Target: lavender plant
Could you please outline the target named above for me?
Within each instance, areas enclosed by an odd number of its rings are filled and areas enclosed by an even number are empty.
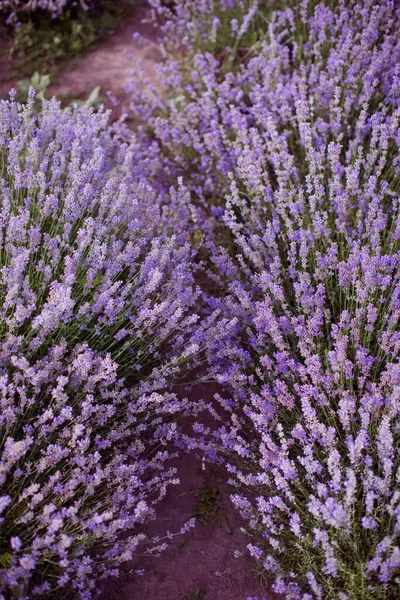
[[[0,0],[0,12],[4,12],[10,15],[11,20],[21,13],[31,13],[38,10],[50,12],[52,15],[57,16],[61,14],[68,6],[79,6],[86,10],[89,8],[89,3],[84,0]]]
[[[160,79],[164,87],[164,96],[156,89],[152,100],[139,94],[140,86],[132,86],[132,112],[145,124],[140,132],[144,162],[150,154],[159,158],[149,163],[149,170],[167,190],[177,176],[183,175],[194,196],[209,211],[210,204],[220,209],[229,190],[229,173],[233,171],[238,178],[238,160],[242,158],[242,141],[249,139],[253,130],[263,131],[263,121],[270,115],[279,122],[282,130],[294,119],[296,101],[301,89],[307,89],[312,98],[315,128],[329,128],[332,139],[345,134],[366,101],[374,103],[386,96],[387,90],[396,75],[399,61],[399,13],[397,5],[389,0],[377,3],[372,0],[359,0],[327,2],[309,0],[289,6],[282,2],[276,11],[274,3],[248,3],[238,26],[232,17],[229,47],[233,48],[235,39],[240,40],[247,32],[258,31],[257,41],[246,43],[250,51],[241,57],[234,53],[235,69],[229,61],[230,51],[224,57],[209,44],[204,48],[197,41],[198,31],[204,31],[204,46],[212,35],[212,27],[206,23],[219,8],[229,8],[227,2],[179,3],[177,12],[167,15],[164,44],[167,60],[160,68]],[[258,147],[247,160],[259,164]],[[177,41],[184,46],[180,53],[176,47]],[[154,174],[156,164],[163,166]],[[191,26],[193,12],[195,25]]]
[[[159,183],[166,186],[178,174],[184,174],[195,197],[221,221],[230,233],[222,249],[210,238],[213,266],[209,273],[220,292],[208,300],[212,314],[205,328],[212,374],[225,390],[217,399],[227,414],[216,436],[239,491],[232,499],[245,518],[255,539],[249,549],[275,581],[274,589],[291,599],[396,599],[400,582],[400,453],[398,356],[399,292],[399,10],[395,2],[351,2],[304,2],[272,13],[265,34],[238,68],[227,70],[222,58],[199,48],[198,33],[189,29],[182,58],[173,55],[163,68],[167,99],[142,104],[144,147],[160,158]],[[184,11],[171,17],[170,32],[183,30]],[[210,406],[215,417],[221,420],[221,412]],[[212,432],[197,424],[197,432]]]
[[[222,220],[231,233],[232,244],[224,250],[215,249],[212,277],[224,293],[208,299],[212,310],[209,358],[212,374],[225,389],[217,398],[225,412],[216,435],[238,489],[232,501],[247,520],[253,540],[248,549],[274,580],[273,590],[293,600],[396,600],[400,583],[400,383],[399,374],[400,260],[399,79],[395,68],[380,84],[377,79],[368,98],[344,86],[325,99],[317,96],[318,82],[312,87],[299,77],[290,113],[261,110],[265,97],[258,97],[257,128],[243,125],[237,164]]]
[[[236,54],[239,48],[249,48],[262,32],[269,17],[280,4],[272,0],[202,0],[195,2],[184,0],[176,0],[170,2],[163,0],[149,0],[149,4],[152,9],[153,15],[160,25],[163,36],[163,43],[166,51],[184,60],[197,52],[209,52],[215,55],[233,58]]]
[[[32,598],[70,592],[83,599],[92,598],[100,578],[118,574],[119,565],[155,543],[148,540],[144,530],[168,484],[176,482],[175,470],[168,467],[166,443],[176,436],[175,416],[188,412],[188,401],[176,397],[168,387],[170,379],[178,376],[196,349],[186,338],[197,317],[192,309],[197,296],[190,267],[192,252],[183,232],[173,235],[177,218],[182,225],[178,193],[171,207],[162,207],[148,186],[132,177],[133,149],[117,141],[107,127],[107,115],[84,108],[62,112],[57,101],[44,101],[40,116],[33,115],[33,94],[24,107],[12,101],[0,103],[0,512],[0,598]]]

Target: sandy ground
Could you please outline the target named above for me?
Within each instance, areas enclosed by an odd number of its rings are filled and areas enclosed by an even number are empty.
[[[117,98],[123,102],[127,96],[124,87],[132,80],[132,72],[140,68],[144,71],[153,84],[157,84],[157,77],[155,65],[160,58],[157,42],[157,30],[151,24],[141,22],[146,18],[148,11],[144,5],[133,9],[133,17],[127,22],[104,43],[88,55],[75,58],[63,72],[58,75],[48,90],[49,94],[61,97],[86,98],[93,89],[100,86],[102,98],[109,90]],[[137,40],[134,34],[140,34],[143,40]]]

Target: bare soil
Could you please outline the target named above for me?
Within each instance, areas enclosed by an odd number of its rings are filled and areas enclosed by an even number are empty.
[[[132,79],[132,73],[139,69],[143,70],[154,86],[157,84],[157,75],[155,65],[160,58],[160,54],[157,43],[157,29],[149,23],[142,23],[148,15],[148,9],[143,5],[132,9],[133,13],[131,18],[117,31],[109,37],[107,41],[100,45],[92,52],[82,57],[77,57],[70,62],[67,68],[60,72],[48,90],[49,94],[58,96],[85,99],[94,88],[100,87],[102,97],[110,91],[122,104],[127,97],[125,87]],[[137,33],[142,37],[139,41],[136,37]]]
[[[100,600],[193,600],[197,600],[197,595],[190,596],[197,590],[203,590],[202,600],[246,600],[250,597],[256,597],[260,600],[279,600],[278,595],[268,591],[268,586],[257,579],[251,570],[255,565],[246,548],[251,539],[241,530],[244,524],[234,508],[229,498],[230,487],[223,471],[207,467],[203,468],[201,458],[187,453],[175,461],[181,484],[172,486],[157,510],[157,520],[150,526],[149,535],[162,535],[166,531],[177,532],[198,510],[203,494],[217,489],[220,506],[215,517],[206,518],[207,525],[203,524],[204,513],[197,516],[196,526],[186,534],[176,536],[165,551],[157,557],[136,557],[128,567],[135,569],[144,569],[144,573],[131,578],[108,581]],[[209,400],[215,391],[213,384],[199,387],[194,395],[195,399],[208,395]],[[235,558],[235,551],[241,555]]]
[[[144,5],[132,7],[132,16],[123,23],[121,27],[100,44],[91,52],[83,56],[79,56],[59,66],[59,70],[51,74],[52,82],[47,91],[47,95],[66,100],[80,99],[85,100],[94,88],[100,87],[100,95],[108,108],[112,108],[115,116],[119,116],[127,97],[125,87],[132,79],[132,73],[139,70],[143,71],[153,86],[157,87],[157,75],[155,66],[160,59],[160,53],[157,41],[158,31],[154,25],[143,22],[148,16],[148,8]],[[5,30],[0,30],[0,94],[6,95],[11,88],[17,86],[18,80],[26,78],[19,74],[15,62],[10,55],[12,41]],[[118,103],[117,108],[110,99],[110,94]]]

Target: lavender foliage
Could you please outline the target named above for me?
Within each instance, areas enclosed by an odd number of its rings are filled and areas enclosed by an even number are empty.
[[[222,424],[215,435],[238,490],[232,500],[248,522],[255,539],[248,549],[275,581],[274,590],[293,600],[396,599],[400,582],[400,473],[399,318],[400,314],[399,127],[399,92],[400,14],[396,2],[351,1],[347,2],[302,2],[275,12],[251,54],[232,65],[195,45],[189,30],[181,60],[171,55],[163,67],[168,100],[142,103],[142,114],[152,128],[146,149],[158,156],[163,171],[155,173],[161,185],[183,173],[194,196],[211,216],[227,229],[207,243],[212,263],[208,275],[219,292],[207,297],[211,315],[196,335],[207,340],[210,373],[224,388],[218,400],[224,412],[209,407]],[[171,31],[183,30],[184,10],[167,25]],[[197,432],[213,433],[198,423]]]
[[[89,7],[89,3],[84,0],[0,0],[0,13],[3,12],[8,15],[9,22],[18,21],[18,15],[25,13],[29,14],[36,11],[43,11],[50,12],[55,18],[61,14],[69,7],[80,6],[86,11]]]
[[[73,590],[78,598],[92,598],[99,579],[119,573],[119,565],[153,544],[148,540],[143,527],[155,513],[155,505],[176,478],[175,470],[168,467],[166,444],[176,436],[175,416],[188,413],[188,403],[171,392],[168,381],[182,372],[185,364],[197,349],[186,338],[196,320],[193,308],[197,295],[191,270],[192,251],[182,231],[176,239],[173,234],[179,214],[179,191],[170,207],[162,207],[149,186],[132,178],[133,148],[119,142],[107,127],[107,115],[84,108],[63,112],[56,101],[44,102],[40,116],[32,114],[34,99],[32,93],[25,107],[12,101],[0,103],[0,568],[0,598],[30,598]]]
[[[294,119],[296,102],[306,89],[312,98],[316,129],[330,127],[331,136],[337,137],[349,127],[365,103],[371,101],[371,110],[375,109],[376,99],[384,98],[398,72],[400,54],[399,31],[399,9],[393,1],[354,0],[323,3],[310,0],[285,7],[287,3],[241,2],[214,0],[194,3],[177,1],[174,11],[159,6],[157,10],[165,19],[163,44],[167,59],[159,68],[164,95],[157,88],[151,98],[140,93],[140,86],[134,82],[131,89],[133,115],[144,123],[141,133],[143,161],[149,172],[167,189],[178,176],[183,176],[195,197],[208,211],[210,206],[222,207],[229,185],[229,172],[240,178],[239,161],[244,160],[242,140],[250,140],[254,130],[263,131],[265,119],[269,116],[277,121],[283,129]],[[215,53],[212,43],[213,38],[227,42],[224,52]],[[226,16],[215,21],[215,36],[210,22],[211,16],[220,13]],[[258,148],[246,160],[259,164]]]

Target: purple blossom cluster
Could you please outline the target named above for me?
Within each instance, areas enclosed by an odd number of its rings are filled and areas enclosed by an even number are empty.
[[[172,6],[152,0],[153,18],[162,19],[166,59],[159,69],[165,93],[141,96],[140,86],[132,86],[132,110],[143,125],[128,143],[123,126],[108,127],[106,115],[83,108],[62,112],[56,101],[44,102],[40,116],[33,115],[33,96],[23,108],[13,101],[0,103],[0,591],[25,599],[73,588],[78,598],[89,599],[96,593],[96,580],[115,574],[139,547],[152,546],[143,529],[169,484],[177,480],[165,446],[201,448],[210,459],[224,461],[237,489],[231,500],[246,520],[253,540],[248,549],[273,581],[274,590],[290,600],[396,600],[400,583],[400,160],[400,8],[396,0],[344,0],[277,3],[260,0],[176,0]],[[202,409],[172,393],[169,382],[185,375],[186,365],[207,366],[207,375],[222,387],[209,408],[215,418],[214,428],[196,423],[197,440],[177,433],[176,416]],[[196,287],[193,272],[201,270],[202,295]]]
[[[210,23],[217,2],[179,3],[165,26],[167,61],[162,67],[167,98],[135,103],[148,127],[141,132],[144,152],[158,158],[161,170],[151,172],[166,189],[176,176],[183,175],[193,196],[214,221],[217,234],[205,243],[211,264],[207,274],[214,287],[214,294],[205,294],[210,315],[195,334],[206,343],[211,376],[221,384],[220,409],[209,406],[221,426],[213,434],[238,490],[232,499],[255,537],[248,549],[274,580],[274,590],[293,600],[396,599],[400,583],[400,398],[399,393],[400,241],[399,100],[400,16],[398,4],[392,1],[353,0],[333,2],[302,2],[274,11],[253,46],[233,55],[230,47],[222,57],[200,46],[217,39],[221,22]],[[231,30],[244,35],[258,14],[256,2],[240,22],[230,21]],[[208,29],[189,28],[190,18],[198,25],[203,8]],[[196,432],[211,435],[213,431],[197,423]],[[207,437],[202,448],[211,450]],[[178,41],[184,40],[180,58]]]
[[[177,0],[173,10],[159,5],[158,11],[166,20],[164,27],[164,50],[168,58],[159,68],[164,95],[157,89],[151,97],[142,94],[140,85],[132,85],[132,113],[143,121],[142,136],[143,159],[154,176],[155,165],[161,165],[156,175],[166,189],[180,176],[184,176],[185,183],[209,211],[209,206],[223,206],[225,194],[229,191],[229,172],[241,179],[238,163],[243,160],[243,141],[250,142],[253,131],[263,131],[266,118],[273,119],[283,130],[295,119],[295,104],[305,93],[309,94],[315,121],[314,127],[324,136],[328,126],[331,135],[337,138],[349,127],[364,105],[372,100],[370,111],[374,110],[377,99],[386,98],[386,102],[396,102],[396,89],[392,83],[398,76],[400,46],[398,33],[399,9],[393,1],[354,0],[329,3],[307,1],[295,4],[295,8],[271,9],[275,3],[255,2],[232,2],[228,0],[206,0],[196,3]],[[226,14],[218,21],[217,34],[229,44],[217,57],[210,46],[212,33],[208,21],[216,13]],[[256,169],[261,161],[257,147],[247,159]],[[250,28],[254,28],[258,27],[257,42],[242,39]],[[236,19],[226,20],[234,14],[232,7],[241,9]],[[240,37],[236,29],[236,20],[243,30]],[[204,33],[200,44],[198,39],[199,31]],[[389,89],[394,96],[388,98]]]
[[[31,13],[38,10],[49,12],[55,17],[56,17],[63,13],[67,7],[81,6],[84,10],[88,9],[90,3],[85,0],[0,0],[0,13],[3,12],[8,15],[9,22],[13,22],[18,20],[18,15],[25,13]]]
[[[184,229],[174,238],[175,222],[181,219],[179,190],[169,206],[163,206],[146,183],[133,178],[134,149],[120,142],[107,125],[107,114],[86,108],[62,111],[57,101],[45,102],[39,117],[33,113],[33,94],[24,107],[11,100],[0,104],[0,598],[30,598],[73,590],[80,599],[92,598],[99,578],[118,574],[120,564],[160,542],[147,539],[145,524],[155,513],[154,507],[170,483],[177,483],[176,472],[166,462],[174,453],[165,446],[176,437],[176,418],[189,412],[189,402],[172,393],[168,381],[184,373],[185,365],[198,349],[188,338],[197,318],[193,308],[198,296],[191,269],[193,250],[186,241]]]

